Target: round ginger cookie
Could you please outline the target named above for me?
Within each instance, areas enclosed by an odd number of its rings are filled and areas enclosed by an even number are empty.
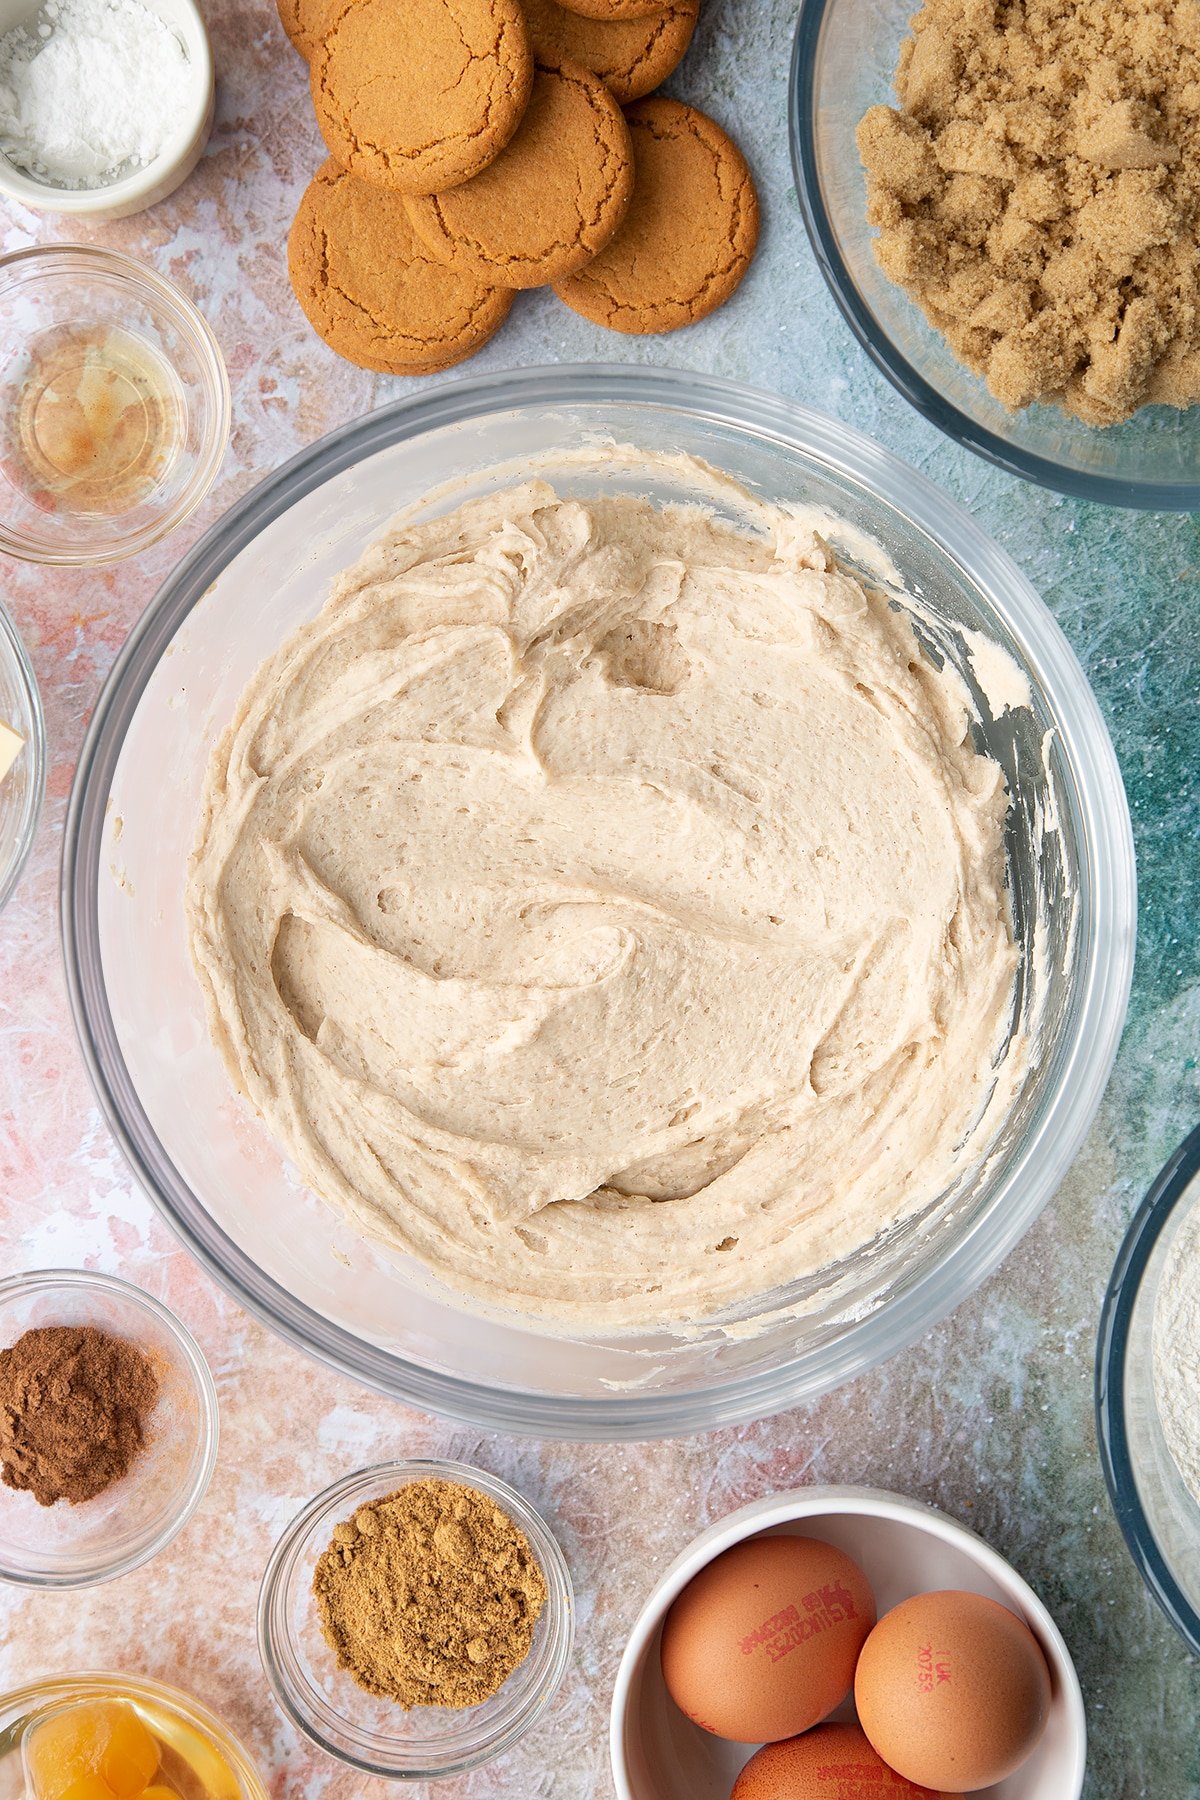
[[[533,54],[538,62],[572,61],[598,75],[623,106],[653,91],[673,72],[689,46],[698,17],[699,0],[675,0],[663,9],[637,18],[590,18],[553,0],[522,0]]]
[[[669,331],[702,319],[731,297],[751,263],[758,236],[758,201],[751,174],[739,149],[717,124],[695,108],[658,95],[641,101],[627,111],[636,168],[634,195],[623,224],[606,248],[580,272],[555,284],[555,293],[573,310],[596,324],[634,335]]]
[[[538,65],[527,113],[508,148],[472,181],[441,195],[405,197],[412,226],[433,252],[473,271],[479,279],[518,289],[550,284],[584,267],[609,241],[622,223],[633,189],[633,162],[629,132],[621,110],[601,79],[576,64]]]
[[[358,366],[392,374],[432,373],[453,366],[487,343],[507,315],[512,297],[508,291],[486,286],[453,264],[434,258],[412,231],[401,197],[350,175],[330,159],[318,171],[303,196],[289,236],[287,265],[295,295],[315,331],[340,355]]]
[[[311,86],[317,121],[330,153],[349,172],[385,187],[412,193],[436,193],[469,180],[497,156],[516,131],[529,100],[534,65],[519,0],[330,0],[311,63]]]
[[[277,0],[277,8],[281,24],[293,45],[306,61],[311,62],[322,36],[330,0]]]

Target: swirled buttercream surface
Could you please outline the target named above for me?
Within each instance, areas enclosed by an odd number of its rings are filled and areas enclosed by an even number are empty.
[[[189,890],[191,942],[214,1037],[231,1073],[316,1193],[463,1296],[584,1333],[708,1319],[826,1268],[933,1201],[992,1137],[1017,959],[1004,889],[1001,770],[973,748],[963,687],[922,653],[905,614],[841,570],[821,538],[781,511],[756,536],[696,511],[619,496],[580,502],[533,480],[384,537],[339,582],[324,608],[259,669],[212,757]]]

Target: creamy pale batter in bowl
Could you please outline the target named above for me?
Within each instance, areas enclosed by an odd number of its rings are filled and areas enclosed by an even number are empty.
[[[687,1430],[760,1414],[819,1392],[912,1340],[989,1272],[1039,1212],[1078,1146],[1110,1068],[1128,987],[1134,908],[1127,811],[1110,746],[1082,674],[1045,609],[1015,568],[943,495],[848,429],[778,400],[690,375],[592,367],[447,383],[329,438],[246,498],[173,575],[133,636],[99,705],[73,796],[63,871],[66,962],[82,1044],[106,1114],[141,1180],[202,1262],[260,1317],[316,1354],[412,1403],[492,1427],[598,1438]],[[401,629],[413,764],[369,731],[365,761],[393,787],[376,820],[386,880],[347,869],[356,792],[349,771],[373,665],[360,638],[339,694],[333,661],[282,707],[263,707],[257,672],[348,621],[380,571],[362,561],[396,517],[424,548],[424,571],[385,578],[381,619],[427,608],[426,636],[465,631],[445,668],[475,671],[452,705]],[[666,578],[679,544],[658,539],[639,617],[572,621],[545,590],[570,528],[581,554],[648,558],[614,522],[644,517],[643,501],[675,532],[671,507],[709,508],[731,590],[698,552],[685,580]],[[441,559],[475,595],[467,626],[438,623],[437,520],[479,501],[477,524],[530,479],[552,487],[538,587],[512,578],[520,514],[499,547]],[[291,858],[251,900],[236,827],[191,865],[213,754],[250,691],[243,738],[227,773]],[[188,940],[215,893],[246,939],[211,993],[236,1035],[239,1096],[213,1039]],[[801,738],[784,688],[815,708],[826,768],[852,757],[875,816],[899,818],[869,855],[844,786],[793,769]],[[536,748],[548,759],[543,802],[569,780],[592,797],[579,813],[538,804]],[[829,570],[797,505],[816,509],[841,574]],[[549,696],[538,709],[515,677],[514,644]],[[888,780],[889,747],[914,799],[907,822]],[[910,1187],[902,1140],[919,1147],[930,1186]],[[304,793],[301,768],[345,797],[341,808]],[[393,816],[420,847],[426,881],[417,882]],[[906,1085],[902,1048],[941,1074]],[[845,690],[849,663],[881,704]],[[316,1140],[313,1082],[330,1102]],[[354,566],[371,570],[356,600],[345,585]],[[410,1007],[402,983],[445,1003]]]
[[[534,479],[385,535],[336,584],[328,604],[256,672],[212,758],[189,894],[192,948],[217,1043],[233,1077],[317,1193],[463,1294],[585,1331],[688,1325],[825,1270],[939,1197],[994,1136],[1025,1058],[1024,1041],[1008,1042],[1017,961],[1004,886],[1004,775],[970,740],[968,697],[960,677],[922,652],[908,617],[839,568],[827,544],[786,509],[763,509],[755,531],[627,495],[583,502]],[[629,452],[618,457],[648,486],[656,472]]]

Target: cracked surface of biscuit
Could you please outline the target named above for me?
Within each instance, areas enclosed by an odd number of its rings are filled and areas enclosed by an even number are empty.
[[[673,72],[687,50],[697,22],[700,0],[679,0],[659,11],[637,18],[590,18],[553,0],[522,0],[533,54],[540,62],[572,61],[599,76],[622,106],[652,92]]]
[[[570,308],[595,323],[630,335],[673,331],[708,315],[732,295],[750,266],[758,236],[758,201],[751,173],[738,147],[715,122],[694,107],[657,95],[639,102],[627,112],[636,168],[634,196],[623,224],[607,247],[580,272],[555,284],[555,292]]]
[[[310,64],[323,34],[329,0],[276,0],[280,21],[293,46]]]
[[[332,0],[311,63],[312,96],[318,124],[331,154],[350,172],[383,186],[418,193],[439,192],[472,178],[500,152],[518,128],[529,98],[534,66],[519,0]]]
[[[438,256],[451,257],[483,279],[518,289],[549,284],[583,267],[614,235],[629,205],[633,184],[633,162],[628,129],[619,106],[598,77],[574,63],[538,65],[528,109],[516,136],[499,158],[471,182],[440,195],[405,198],[413,228]]]
[[[401,198],[355,178],[329,159],[318,172],[304,194],[288,240],[289,275],[299,303],[315,330],[338,354],[361,367],[394,374],[432,373],[453,366],[482,346],[501,325],[511,305],[511,292],[486,285],[453,263],[436,260],[412,231]]]
[[[566,0],[571,10],[583,16],[599,20],[633,19],[644,18],[658,10],[659,0],[616,0]]]

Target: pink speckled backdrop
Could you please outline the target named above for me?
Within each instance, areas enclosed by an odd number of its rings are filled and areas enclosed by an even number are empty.
[[[0,1689],[70,1666],[120,1666],[181,1684],[215,1707],[244,1736],[280,1800],[375,1800],[386,1791],[318,1755],[280,1719],[259,1667],[253,1632],[257,1582],[275,1536],[304,1499],[347,1469],[393,1454],[440,1453],[478,1462],[519,1485],[555,1524],[577,1583],[579,1632],[573,1667],[549,1718],[501,1763],[437,1787],[446,1800],[584,1800],[611,1793],[605,1744],[609,1693],[623,1638],[654,1578],[700,1527],[750,1498],[802,1481],[863,1481],[921,1495],[978,1526],[1041,1591],[1068,1635],[1089,1699],[1095,1800],[1180,1800],[1200,1792],[1191,1663],[1145,1597],[1111,1520],[1096,1462],[1090,1402],[1096,1311],[1121,1230],[1139,1191],[1195,1113],[1200,990],[1172,919],[1182,884],[1152,861],[1191,801],[1170,771],[1196,695],[1195,545],[1185,521],[1139,521],[1023,488],[952,447],[902,406],[852,342],[823,289],[799,224],[787,163],[785,78],[795,0],[705,0],[699,36],[672,87],[738,129],[761,183],[766,227],[758,262],[733,304],[704,324],[668,340],[614,340],[567,313],[547,294],[519,295],[511,321],[471,368],[490,369],[568,358],[672,362],[774,387],[853,420],[932,472],[984,519],[1048,594],[1098,683],[1132,782],[1157,946],[1141,977],[1138,1008],[1101,1121],[1058,1200],[996,1278],[911,1351],[819,1405],[756,1425],[677,1443],[610,1448],[505,1439],[447,1426],[360,1391],[282,1346],[231,1304],[179,1249],[130,1179],[91,1101],[67,1013],[57,940],[56,878],[64,809],[81,735],[112,657],[165,573],[205,525],[262,474],[323,432],[406,389],[342,365],[310,335],[288,289],[282,247],[297,194],[321,156],[301,64],[280,32],[270,0],[205,0],[220,78],[217,126],[206,159],[178,195],[141,218],[72,234],[53,220],[0,211],[3,247],[82,234],[151,261],[191,292],[212,322],[228,359],[236,404],[233,441],[220,482],[195,521],[140,562],[100,573],[58,573],[0,564],[0,588],[31,650],[43,689],[52,757],[47,807],[29,870],[0,921],[0,1262],[5,1269],[68,1264],[118,1270],[167,1300],[197,1335],[218,1380],[223,1432],[218,1472],[197,1516],[163,1556],[134,1576],[75,1597],[0,1590]],[[1136,639],[1114,653],[1107,597],[1125,591],[1138,598]],[[1171,644],[1160,680],[1144,647]]]

